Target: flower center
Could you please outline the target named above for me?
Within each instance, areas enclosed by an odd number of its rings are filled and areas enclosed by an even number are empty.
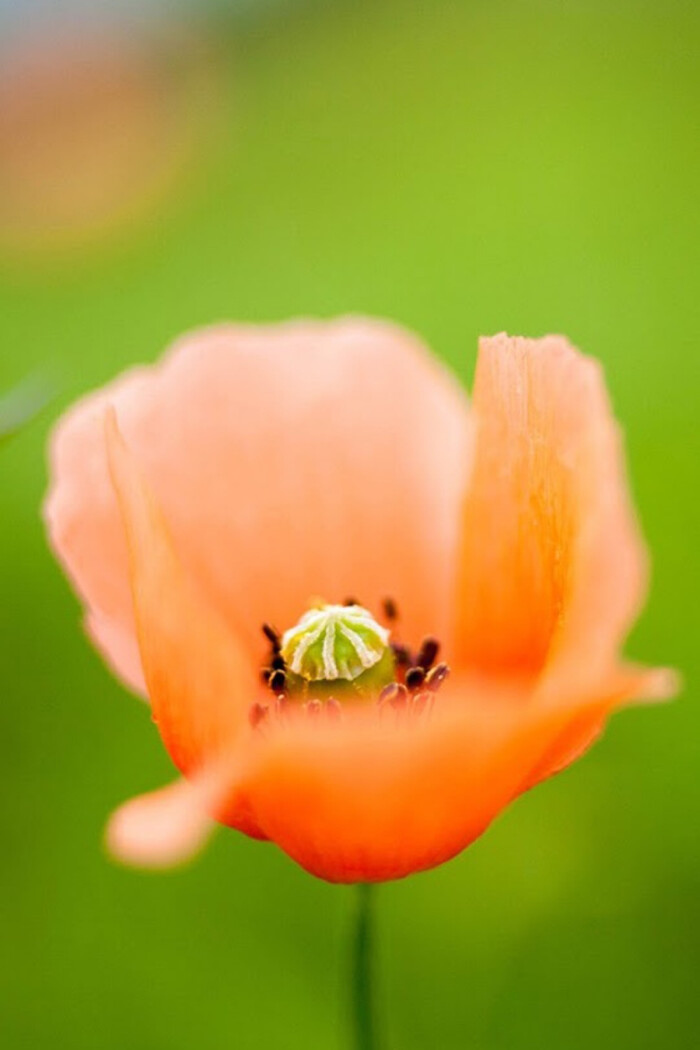
[[[395,603],[388,599],[383,605],[384,620],[390,626],[382,626],[369,611],[352,598],[341,604],[318,603],[308,610],[295,625],[281,634],[268,623],[262,627],[271,647],[269,665],[263,669],[262,678],[274,696],[274,704],[255,703],[251,709],[251,723],[255,726],[266,720],[270,713],[301,706],[310,714],[321,714],[324,710],[332,717],[340,716],[343,701],[376,701],[380,706],[397,710],[408,708],[418,713],[432,707],[432,700],[450,671],[446,664],[436,664],[440,644],[432,637],[425,638],[416,653],[391,638],[390,630],[398,616]]]

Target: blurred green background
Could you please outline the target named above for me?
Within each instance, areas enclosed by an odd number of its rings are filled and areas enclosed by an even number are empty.
[[[63,405],[133,362],[153,360],[172,338],[189,327],[225,318],[259,320],[355,311],[390,316],[418,331],[468,381],[479,333],[561,331],[604,362],[617,413],[626,430],[634,490],[655,563],[652,599],[628,646],[631,655],[683,668],[688,683],[682,700],[616,716],[602,742],[577,766],[523,798],[470,850],[442,869],[380,888],[380,962],[388,1045],[395,1050],[681,1049],[698,1045],[698,980],[700,973],[700,709],[693,694],[698,658],[698,390],[699,4],[677,0],[375,1],[286,5],[211,24],[218,108],[183,179],[139,222],[71,251],[6,251],[0,263],[0,391],[37,369],[48,369],[61,397],[40,420],[0,450],[0,680],[2,684],[2,980],[0,1042],[10,1050],[344,1049],[345,943],[353,905],[352,891],[311,880],[273,847],[221,832],[199,862],[179,873],[149,876],[117,868],[100,851],[104,818],[121,799],[169,780],[171,769],[144,707],[115,684],[81,634],[76,601],[47,551],[38,512],[46,481],[44,446],[48,426]]]

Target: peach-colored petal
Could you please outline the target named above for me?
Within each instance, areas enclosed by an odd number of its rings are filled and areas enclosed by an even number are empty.
[[[146,697],[147,687],[144,679],[137,639],[133,630],[122,621],[104,616],[97,609],[86,613],[84,624],[86,632],[113,672],[121,677],[127,686],[135,693]]]
[[[627,494],[619,434],[611,413],[599,366],[556,336],[534,340],[502,336],[481,340],[474,392],[475,443],[473,472],[464,508],[458,604],[459,656],[465,664],[493,673],[516,671],[538,675],[548,663],[549,688],[553,695],[566,696],[565,681],[582,694],[614,665],[617,649],[640,607],[646,584],[645,554]]]
[[[192,781],[183,779],[153,792],[136,797],[120,806],[110,818],[106,832],[107,847],[112,855],[124,863],[137,867],[166,868],[186,861],[203,847],[216,825],[211,813],[221,798],[222,780],[218,770],[214,776],[208,771]]]
[[[330,322],[300,322],[266,327],[222,326],[185,336],[159,366],[133,371],[72,409],[59,425],[52,443],[52,486],[46,510],[52,542],[88,608],[128,633],[133,630],[123,537],[107,472],[101,421],[107,401],[115,405],[122,430],[164,512],[180,556],[252,651],[261,653],[260,623],[269,619],[282,628],[294,623],[314,595],[338,601],[352,594],[374,609],[387,593],[398,601],[407,638],[431,631],[446,637],[450,627],[450,591],[467,452],[467,403],[458,386],[412,336],[389,324],[357,318]],[[126,663],[122,668],[133,681],[133,668]]]
[[[485,679],[471,683],[463,679],[454,685],[448,698],[441,693],[432,717],[387,712],[381,717],[370,711],[345,712],[341,724],[300,719],[280,728],[273,725],[249,749],[222,820],[240,828],[239,813],[311,873],[336,882],[375,881],[396,878],[437,865],[464,849],[487,828],[496,815],[531,783],[532,775],[572,726],[599,712],[602,699],[598,694],[569,706],[539,703],[516,687],[504,692]]]
[[[611,710],[641,693],[662,698],[677,686],[670,673],[623,667],[586,700],[555,705],[544,703],[517,684],[461,677],[446,695],[441,695],[432,716],[386,711],[379,717],[375,708],[346,710],[340,723],[288,713],[282,723],[271,720],[194,779],[130,802],[112,819],[109,838],[112,850],[124,861],[142,866],[169,866],[198,847],[210,825],[209,815],[256,838],[270,838],[311,873],[334,882],[375,881],[396,878],[437,865],[467,847],[516,796],[577,758],[597,735]]]
[[[624,664],[614,672],[605,686],[598,690],[601,700],[584,705],[576,716],[568,721],[535,768],[531,772],[526,786],[530,787],[561,771],[580,757],[593,744],[604,728],[608,716],[615,708],[640,700],[655,701],[669,699],[679,690],[678,676],[668,668],[654,669]]]
[[[180,769],[187,771],[203,766],[217,751],[231,746],[245,720],[245,713],[257,686],[255,672],[234,634],[203,598],[178,559],[161,514],[118,430],[113,410],[107,414],[105,430],[110,470],[124,522],[129,558],[129,569],[141,659],[155,720],[169,752]]]

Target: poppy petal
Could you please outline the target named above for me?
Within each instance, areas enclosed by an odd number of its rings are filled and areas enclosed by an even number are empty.
[[[154,717],[164,741],[176,765],[183,771],[196,769],[219,750],[231,745],[245,721],[245,713],[256,688],[256,675],[236,637],[214,609],[209,606],[179,560],[161,514],[133,458],[120,436],[113,409],[106,416],[105,433],[111,474],[123,520],[129,555],[129,569],[140,653]]]
[[[584,754],[595,741],[603,730],[609,714],[619,706],[642,700],[653,701],[670,699],[679,689],[679,679],[675,672],[667,668],[653,669],[623,664],[611,677],[606,690],[607,694],[599,702],[583,706],[576,716],[570,719],[530,775],[527,786],[530,787],[563,770]]]
[[[334,882],[377,881],[396,878],[443,863],[469,845],[515,797],[531,784],[533,775],[570,727],[599,712],[604,698],[596,695],[569,706],[542,704],[515,688],[509,693],[484,681],[458,681],[447,704],[442,692],[432,717],[389,711],[380,717],[373,712],[345,713],[340,724],[304,719],[264,736],[249,751],[236,788],[219,819],[241,828],[237,812],[313,874]]]
[[[469,846],[508,804],[539,781],[568,765],[592,743],[612,708],[641,694],[661,698],[670,695],[677,685],[671,673],[627,666],[600,692],[574,704],[547,705],[513,685],[460,678],[447,696],[441,696],[433,717],[389,710],[378,717],[375,709],[345,710],[340,721],[325,722],[322,716],[310,720],[288,711],[282,724],[266,723],[266,732],[249,736],[212,772],[210,793],[199,809],[253,837],[272,840],[308,871],[332,882],[383,881],[433,867]],[[167,807],[163,810],[164,830],[152,831],[149,822],[161,820],[156,796],[146,796],[144,819],[135,801],[134,835],[128,822],[118,854],[129,863],[143,865],[177,863],[180,853],[162,850],[153,861],[148,853],[151,833],[156,843],[180,835]],[[187,831],[190,810],[185,806],[183,837]]]
[[[210,813],[221,797],[221,776],[212,777],[209,772],[192,780],[181,779],[165,787],[132,799],[122,805],[112,815],[106,828],[106,842],[109,852],[123,863],[138,867],[165,868],[185,862],[203,847],[216,825]]]
[[[458,533],[458,513],[466,477],[468,413],[466,399],[458,384],[412,335],[388,323],[350,318],[329,322],[302,321],[270,326],[221,326],[187,335],[156,367],[136,369],[74,407],[59,424],[52,441],[52,484],[45,510],[52,542],[90,613],[90,624],[109,625],[97,637],[130,682],[137,680],[127,646],[113,641],[134,632],[123,535],[107,469],[101,428],[105,405],[114,403],[123,432],[165,516],[182,562],[258,660],[264,653],[260,625],[269,619],[282,629],[295,623],[315,595],[337,602],[352,594],[374,611],[387,594],[396,600],[407,639],[430,633],[446,638],[451,626],[451,592]]]
[[[118,619],[112,619],[94,609],[87,612],[84,619],[85,631],[114,673],[122,678],[126,685],[136,694],[146,698],[147,692],[137,640],[134,632]]]
[[[463,511],[458,606],[458,653],[463,664],[490,673],[522,673],[537,677],[547,665],[552,695],[567,695],[561,684],[567,682],[582,692],[604,678],[616,660],[617,650],[640,607],[646,587],[646,557],[627,491],[620,437],[611,412],[600,368],[556,335],[537,340],[499,336],[481,340],[473,398],[475,441],[473,471]]]

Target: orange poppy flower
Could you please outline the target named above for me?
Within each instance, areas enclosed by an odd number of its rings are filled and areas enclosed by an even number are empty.
[[[212,328],[187,336],[155,367],[135,369],[75,406],[58,425],[51,447],[52,484],[45,509],[51,542],[85,605],[87,631],[116,673],[147,696],[163,741],[183,777],[176,784],[128,802],[112,817],[107,834],[111,850],[125,861],[157,866],[179,861],[201,844],[216,821],[277,844],[308,871],[333,882],[380,881],[438,865],[467,847],[517,795],[572,762],[592,743],[612,709],[637,697],[662,697],[673,691],[673,675],[621,662],[618,649],[645,596],[646,558],[626,489],[621,448],[599,367],[557,336],[534,340],[499,335],[481,342],[471,409],[459,385],[411,335],[385,322],[349,320]],[[349,639],[367,668],[386,645],[390,665],[385,680],[350,697],[328,696],[354,676],[332,647]],[[320,637],[327,693],[318,698],[305,665]],[[325,606],[298,625],[314,594],[333,604],[357,594],[347,619],[339,605]]]

